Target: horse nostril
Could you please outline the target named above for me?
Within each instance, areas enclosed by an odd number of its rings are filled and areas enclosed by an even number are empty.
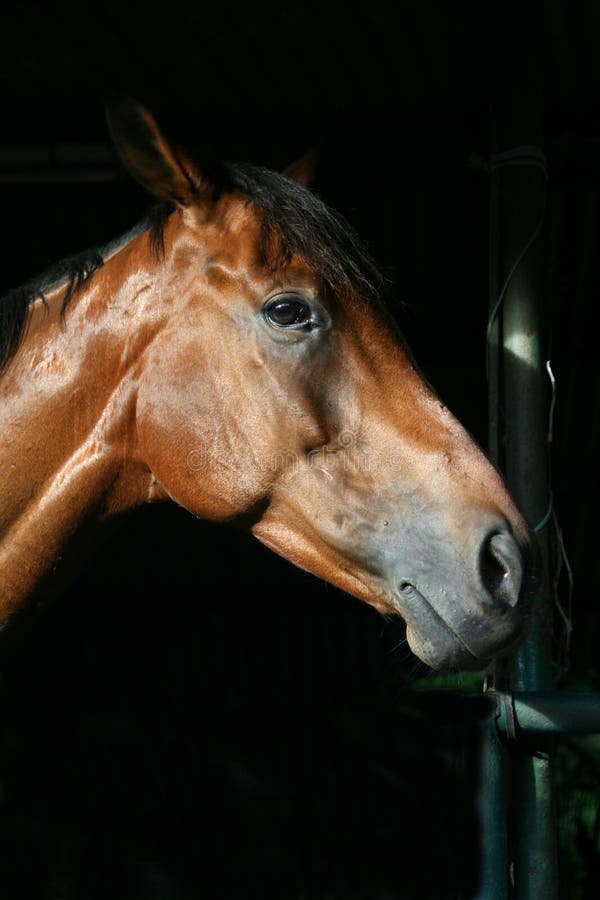
[[[493,602],[498,605],[515,606],[519,597],[523,575],[523,562],[520,550],[514,538],[507,532],[497,532],[488,536],[481,546],[479,563],[482,582]]]

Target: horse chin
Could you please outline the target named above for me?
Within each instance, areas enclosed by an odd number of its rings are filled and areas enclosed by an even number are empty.
[[[457,639],[453,639],[449,632],[441,636],[431,634],[424,636],[407,624],[406,638],[411,650],[419,660],[437,672],[482,671],[490,664],[491,660],[476,657]]]
[[[396,607],[407,623],[406,637],[412,652],[429,667],[437,671],[484,671],[493,660],[511,653],[522,641],[525,632],[519,620],[495,634],[493,622],[489,621],[486,626],[489,634],[483,644],[480,637],[484,620],[465,621],[463,630],[459,633],[422,593],[413,588],[410,594],[410,603],[396,601]]]

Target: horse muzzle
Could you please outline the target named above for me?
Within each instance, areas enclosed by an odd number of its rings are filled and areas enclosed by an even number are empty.
[[[432,668],[450,670],[482,670],[492,659],[512,653],[525,637],[532,597],[537,585],[530,550],[519,543],[506,525],[494,523],[479,543],[467,540],[461,554],[450,552],[450,545],[441,541],[433,542],[434,551],[415,546],[405,558],[408,562],[396,569],[392,581],[391,599],[395,608],[406,621],[408,643],[415,655]],[[475,544],[475,552],[469,554],[468,547]]]

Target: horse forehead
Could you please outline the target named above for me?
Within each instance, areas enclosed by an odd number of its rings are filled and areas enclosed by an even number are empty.
[[[277,243],[280,238],[276,230],[265,246],[262,237],[262,224],[260,214],[248,199],[235,195],[224,195],[217,203],[209,222],[199,222],[195,215],[191,223],[203,248],[202,269],[209,280],[221,281],[224,274],[243,275],[283,285],[293,285],[299,288],[305,287],[313,289],[320,284],[320,276],[305,260],[295,254],[280,267],[274,268],[270,260],[263,259],[265,249],[276,258],[278,254]]]
[[[260,218],[249,202],[235,196],[225,195],[216,203],[207,221],[204,211],[192,209],[184,213],[184,221],[191,226],[197,241],[204,251],[204,266],[207,271],[215,264],[220,263],[230,266],[235,263],[242,263],[248,267],[255,267],[260,259],[261,229]]]
[[[213,220],[223,233],[227,233],[231,236],[243,237],[247,236],[257,241],[261,226],[260,215],[250,200],[238,194],[224,193],[217,202],[213,210]]]
[[[205,257],[202,263],[202,271],[209,285],[226,294],[230,288],[238,289],[241,285],[252,290],[252,294],[257,293],[266,295],[277,291],[294,290],[304,292],[313,296],[321,293],[321,280],[315,272],[299,258],[293,258],[284,266],[275,269],[250,253],[246,256],[237,248],[225,245],[220,248],[214,248]]]

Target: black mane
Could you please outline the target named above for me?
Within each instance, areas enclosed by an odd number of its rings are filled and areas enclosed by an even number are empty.
[[[67,286],[60,313],[64,314],[70,301],[104,263],[105,258],[144,231],[149,231],[150,248],[154,257],[161,258],[163,250],[163,229],[167,217],[173,209],[172,204],[162,203],[154,206],[142,221],[124,235],[100,248],[93,248],[61,260],[20,287],[10,290],[5,296],[0,298],[0,376],[8,365],[17,350],[24,333],[31,304],[38,299],[45,301],[45,295],[49,290],[62,284]]]
[[[262,228],[261,250],[264,261],[276,268],[283,266],[296,254],[321,276],[334,293],[348,292],[361,295],[378,296],[382,293],[383,279],[376,265],[350,224],[340,215],[331,209],[313,192],[274,171],[246,164],[237,163],[228,166],[227,173],[230,186],[249,199],[258,211]]]
[[[60,261],[50,269],[18,288],[10,290],[0,301],[0,374],[7,365],[17,350],[24,331],[31,304],[37,299],[44,299],[45,293],[52,285],[67,282],[67,289],[63,303],[63,310],[77,291],[103,263],[102,255],[94,249]]]
[[[298,256],[320,275],[332,291],[371,296],[381,294],[382,279],[378,269],[349,224],[339,215],[326,206],[317,195],[287,178],[270,170],[240,163],[225,166],[220,192],[237,191],[249,200],[258,212],[261,222],[261,244],[259,249],[263,261],[275,269],[285,265],[294,256]],[[129,232],[104,247],[92,249],[60,261],[42,274],[0,298],[0,375],[16,352],[24,333],[31,305],[37,299],[44,299],[49,288],[65,283],[66,290],[62,305],[63,314],[72,298],[103,264],[105,258],[139,234],[149,230],[150,249],[155,259],[160,259],[164,253],[163,236],[165,222],[174,207],[163,203],[155,206],[145,218]]]

